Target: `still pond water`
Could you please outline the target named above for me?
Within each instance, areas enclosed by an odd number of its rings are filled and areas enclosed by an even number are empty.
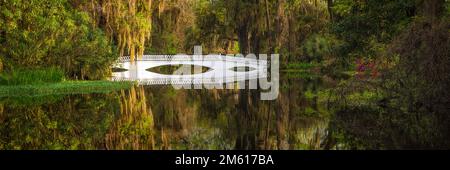
[[[257,98],[260,94],[260,90],[176,90],[168,85],[136,86],[128,90],[115,91],[101,94],[58,95],[15,98],[2,98],[0,105],[0,149],[153,149],[157,150],[174,149],[323,149],[326,142],[330,116],[326,103],[326,99],[321,97],[320,93],[335,86],[336,81],[326,76],[305,76],[294,78],[282,75],[280,79],[280,93],[278,99],[271,101],[262,101]]]

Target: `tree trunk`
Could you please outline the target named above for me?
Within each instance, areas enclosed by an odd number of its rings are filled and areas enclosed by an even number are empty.
[[[333,21],[334,19],[333,8],[332,10],[334,3],[333,5],[333,0],[327,0],[327,7],[329,14],[330,20]]]
[[[428,18],[432,23],[436,22],[443,13],[444,9],[445,0],[422,0],[421,4],[422,14],[424,16]]]

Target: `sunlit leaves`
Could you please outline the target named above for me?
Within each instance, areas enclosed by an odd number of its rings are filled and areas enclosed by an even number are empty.
[[[55,40],[54,38],[63,32],[60,28],[62,20],[66,19],[68,14],[59,0],[46,1],[46,2],[37,0],[25,1],[18,0],[11,3],[7,2],[1,5],[2,16],[0,18],[5,18],[6,25],[0,29],[4,31],[5,39],[7,41],[2,42],[2,47],[0,47],[0,52],[10,59],[21,65],[30,65],[37,64],[45,55],[50,48],[55,45]],[[14,10],[14,15],[10,15],[12,10]],[[41,8],[44,6],[49,8]]]
[[[348,15],[350,14],[352,9],[355,2],[356,1],[350,0],[337,0],[334,5],[333,9],[336,14],[343,16]]]
[[[78,11],[72,8],[70,4],[65,0],[15,0],[13,1],[0,1],[0,40],[0,54],[3,58],[6,70],[11,70],[22,67],[38,67],[55,65],[62,68],[70,78],[100,78],[107,75],[108,65],[114,61],[110,44],[106,39],[106,36],[98,29],[92,27],[92,20],[87,13]]]
[[[152,0],[108,0],[104,1],[94,0],[93,1],[85,2],[79,6],[89,13],[97,24],[106,31],[109,37],[113,37],[117,44],[120,51],[121,56],[129,54],[133,61],[136,56],[142,56],[144,53],[145,43],[150,40],[152,24]],[[100,18],[104,18],[105,21],[100,21]],[[165,2],[161,1],[159,2],[163,3]],[[97,10],[101,8],[101,11]],[[100,22],[106,22],[101,24]]]

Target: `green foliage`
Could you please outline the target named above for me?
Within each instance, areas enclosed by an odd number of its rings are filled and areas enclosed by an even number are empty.
[[[0,28],[0,53],[1,59],[6,70],[12,70],[17,67],[29,68],[43,66],[59,66],[65,71],[68,77],[83,79],[98,79],[103,77],[107,74],[108,67],[115,59],[111,46],[101,31],[92,27],[92,23],[90,17],[85,13],[74,10],[66,0],[16,0],[12,1],[0,1],[0,23],[3,23]]]
[[[64,95],[55,95],[49,94],[51,95],[33,96],[5,96],[0,98],[1,104],[3,104],[7,105],[12,108],[20,108],[26,106],[30,106],[28,107],[50,104],[60,101],[64,98]]]
[[[330,57],[335,47],[339,45],[339,42],[331,35],[314,34],[307,38],[303,44],[302,49],[302,53],[306,60],[311,61],[321,62],[325,59]]]
[[[444,14],[446,17],[450,17],[450,2],[447,1],[445,4],[445,9],[446,9]]]
[[[0,135],[0,149],[153,149],[156,143],[163,149],[232,149],[289,148],[312,149],[324,148],[365,149],[398,149],[449,148],[449,96],[449,26],[450,4],[448,0],[269,0],[208,0],[154,1],[140,0],[130,1],[98,0],[0,0]],[[205,53],[281,53],[283,71],[281,92],[277,101],[271,103],[258,101],[253,92],[207,91],[186,91],[156,86],[144,93],[144,88],[121,91],[121,95],[111,91],[131,88],[133,82],[88,81],[64,81],[64,79],[101,79],[110,75],[110,67],[120,54],[142,55],[144,48],[150,53],[175,54],[182,51],[190,53],[194,45],[202,45]],[[362,70],[350,71],[356,58],[368,59],[373,67],[367,69],[368,64],[360,64]],[[362,80],[356,75],[379,69],[381,76]],[[159,68],[161,72],[171,72],[174,68]],[[326,87],[322,87],[322,81],[327,81]]]
[[[227,16],[226,3],[219,1],[212,2],[207,0],[198,0],[195,6],[194,11],[197,18],[194,25],[190,27],[186,30],[186,38],[185,49],[188,51],[192,51],[193,46],[198,45],[202,45],[204,49],[203,50],[208,53],[216,53],[220,52],[224,53],[228,49],[227,44],[229,41],[233,41],[234,35],[234,31],[229,22]]]
[[[54,55],[50,56],[48,62],[52,65],[57,65],[63,68],[68,76],[77,79],[92,79],[90,80],[102,79],[110,74],[110,66],[113,64],[117,57],[117,51],[110,43],[102,31],[97,28],[87,27],[89,19],[84,13],[79,13],[78,17],[79,21],[83,23],[84,27],[77,27],[75,32],[69,34],[67,33],[64,38],[62,38],[57,48],[53,49]]]
[[[288,41],[284,47],[287,51],[283,54],[295,57],[288,60],[291,61],[306,60],[310,61],[316,59],[319,61],[329,55],[327,47],[328,48],[333,46],[332,35],[327,34],[327,24],[329,23],[329,19],[325,1],[319,1],[293,0],[289,0],[286,7],[289,27],[288,28]]]
[[[346,58],[350,57],[355,58],[373,58],[379,56],[379,53],[383,51],[383,48],[379,48],[379,43],[389,43],[400,31],[406,27],[416,13],[416,2],[413,0],[401,0],[397,1],[383,0],[367,0],[363,1],[343,0],[338,0],[334,2],[333,10],[336,14],[336,20],[331,25],[331,30],[335,35],[344,42],[335,51],[337,57]],[[350,63],[348,59],[341,59],[344,65],[349,66]]]
[[[289,63],[286,67],[286,69],[304,70],[308,70],[316,67],[319,66],[317,63],[314,63],[310,62],[312,63],[298,62],[293,62]]]
[[[62,82],[65,78],[64,73],[61,69],[54,67],[49,67],[51,68],[33,69],[18,69],[8,72],[4,72],[0,74],[0,85],[6,85],[10,86],[19,85],[27,85],[38,84],[53,83]]]
[[[388,53],[388,58],[382,58],[389,63],[388,67],[384,68],[383,79],[378,81],[364,82],[360,80],[351,80],[344,89],[338,88],[339,104],[337,104],[336,115],[331,127],[343,142],[353,149],[447,149],[449,145],[449,139],[450,119],[448,106],[450,102],[448,89],[450,84],[448,79],[449,65],[450,42],[448,29],[450,24],[447,15],[428,16],[425,14],[421,14],[389,44]]]
[[[203,149],[210,150],[231,149],[233,148],[222,134],[220,130],[221,129],[208,128],[204,128],[201,127],[194,129],[193,132],[188,135],[186,140],[189,142],[185,145],[186,149],[195,150]]]
[[[168,33],[161,34],[154,34],[154,36],[152,38],[153,42],[151,47],[147,48],[146,52],[153,54],[162,54],[173,55],[178,54],[178,52],[179,46],[180,46],[178,41],[174,34],[169,33]]]
[[[113,107],[119,103],[115,97],[107,94],[98,94],[86,98],[85,95],[79,95],[61,96],[57,101],[47,102],[41,105],[37,104],[29,105],[15,105],[11,106],[12,103],[1,101],[3,110],[0,115],[8,120],[1,120],[3,125],[10,124],[6,126],[0,126],[0,149],[94,149],[98,147],[104,147],[104,143],[105,135],[118,114]],[[52,97],[45,97],[50,101]],[[85,109],[73,109],[78,107]]]
[[[33,97],[53,95],[81,94],[100,93],[104,93],[124,89],[128,89],[134,85],[134,82],[123,82],[101,81],[66,81],[64,82],[55,83],[47,84],[30,84],[10,86],[0,86],[0,97],[23,97],[21,96],[29,97]],[[29,82],[30,83],[34,83],[34,80]]]

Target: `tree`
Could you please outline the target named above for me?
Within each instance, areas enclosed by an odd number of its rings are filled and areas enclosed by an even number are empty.
[[[368,104],[343,104],[337,109],[335,119],[332,123],[332,131],[344,137],[343,143],[347,143],[350,147],[371,149],[375,148],[398,149],[448,149],[450,133],[449,94],[450,83],[448,78],[450,45],[450,35],[448,31],[450,27],[449,16],[444,11],[445,2],[440,0],[432,0],[428,1],[417,1],[415,8],[418,11],[409,25],[387,43],[389,46],[384,57],[380,56],[379,59],[385,61],[388,65],[382,67],[382,75],[380,79],[357,86],[350,86],[345,89],[352,91],[360,88],[377,91],[374,100]],[[349,103],[357,103],[353,101]]]
[[[0,38],[0,55],[6,71],[10,71],[19,67],[31,68],[57,66],[64,70],[69,78],[89,79],[99,79],[105,77],[110,72],[109,67],[115,59],[112,47],[101,30],[93,27],[91,18],[84,12],[77,11],[71,7],[67,0],[52,0],[48,1],[42,0],[17,0],[13,1],[0,1]]]
[[[105,31],[112,40],[116,40],[120,51],[120,56],[125,55],[125,49],[130,56],[132,61],[138,56],[141,57],[144,53],[145,47],[145,43],[150,40],[151,36],[152,20],[152,15],[153,11],[152,4],[153,0],[93,0],[88,2],[86,1],[72,1],[73,4],[84,11],[89,12],[96,25],[105,30]],[[159,0],[160,5],[159,6],[161,12],[164,7],[164,0]]]
[[[344,61],[343,65],[350,66],[350,58],[374,58],[379,55],[379,46],[388,43],[399,33],[406,27],[416,13],[416,2],[409,0],[389,1],[391,0],[364,0],[360,1],[346,0],[335,0],[333,4],[333,8],[334,19],[332,25],[332,32],[340,39],[344,42],[337,51],[336,55]]]

